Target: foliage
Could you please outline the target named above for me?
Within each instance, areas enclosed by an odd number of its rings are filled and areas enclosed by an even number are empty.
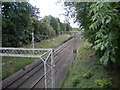
[[[2,42],[3,40],[2,45],[5,46],[13,46],[13,47],[22,45],[24,39],[24,43],[27,43],[27,41],[29,38],[29,33],[31,32],[29,28],[30,24],[31,26],[32,19],[31,21],[31,17],[30,15],[32,10],[32,6],[29,3],[25,2],[14,2],[16,3],[10,2],[6,2],[2,3]]]
[[[41,20],[42,22],[47,24],[52,27],[55,32],[56,35],[58,35],[62,33],[63,32],[70,31],[71,29],[71,27],[69,23],[61,23],[59,19],[60,18],[56,18],[50,15],[48,16],[46,16]]]
[[[88,49],[84,49],[87,48],[91,47],[91,44],[85,41],[81,41],[83,42],[80,42],[80,46],[76,59],[74,61],[70,71],[68,72],[70,72],[68,76],[69,76],[66,80],[64,88],[93,88],[97,89],[95,88],[100,88],[95,82],[95,80],[103,80],[103,79],[111,81],[112,80],[113,85],[111,85],[115,88],[118,88],[119,86],[119,81],[120,83],[119,77],[116,77],[116,75],[120,76],[113,71],[111,69],[110,71],[105,68],[100,64],[99,64],[97,55],[93,55],[94,51],[92,48]],[[84,72],[88,72],[89,70],[92,74],[91,78],[87,79],[85,77],[84,79],[82,75],[86,73]],[[74,87],[72,83],[72,81],[74,78],[78,78],[79,79],[79,83]],[[115,80],[117,79],[118,81],[116,82]],[[115,84],[118,83],[117,85]],[[112,72],[112,76],[111,74]],[[84,55],[85,54],[87,55]],[[90,56],[92,57],[89,57]]]
[[[76,2],[72,3],[70,2],[66,2],[65,4],[68,9],[67,10],[72,13],[71,10],[73,10],[75,14],[73,17],[77,19],[74,19],[79,22],[84,29],[84,38],[88,40],[91,44],[92,42],[92,47],[93,45],[96,52],[100,57],[100,63],[104,65],[104,66],[108,66],[112,67],[111,65],[115,64],[119,64],[120,62],[119,58],[120,54],[120,47],[119,49],[120,41],[119,43],[120,37],[120,16],[120,2],[101,2],[99,1],[95,3],[80,2],[82,3]]]
[[[41,18],[39,14],[40,14],[40,11],[38,7],[37,9],[36,5],[34,8],[33,6],[33,10],[31,16],[32,16],[38,19]]]
[[[78,28],[73,28],[72,31],[80,31],[80,29]]]
[[[81,27],[82,26],[87,29],[87,28],[89,25],[90,21],[90,17],[88,15],[89,10],[91,3],[84,2],[82,3],[76,3],[74,4],[75,10],[77,14],[76,17],[76,21],[77,21],[81,23]]]
[[[78,77],[76,77],[72,79],[72,85],[75,87],[80,81]]]
[[[50,38],[54,36],[55,36],[55,32],[51,26],[43,22],[43,23],[35,18],[33,18],[33,20],[32,25],[35,36],[35,41],[40,41],[44,39],[45,38]]]
[[[95,83],[98,85],[102,88],[109,88],[113,85],[112,84],[110,81],[106,80],[102,79],[104,80],[95,80]]]
[[[31,43],[32,37],[32,32],[34,32],[35,40],[37,42],[42,40],[45,39],[51,38],[55,36],[60,34],[60,33],[64,31],[64,34],[66,30],[67,31],[71,30],[71,28],[70,24],[62,23],[61,23],[59,19],[52,16],[47,16],[42,19],[41,18],[39,14],[40,14],[40,12],[39,8],[35,7],[34,7],[30,4],[26,2],[6,2],[2,3],[2,46],[7,47],[17,47],[22,46],[22,45]]]
[[[91,71],[88,71],[86,72],[82,75],[83,77],[88,79],[92,77],[92,75],[93,75]]]
[[[88,15],[90,9],[90,5],[92,5],[92,3],[88,2],[80,2],[82,3],[76,2],[73,3],[69,2],[65,2],[66,9],[67,7],[68,9],[67,10],[69,13],[72,19],[73,18],[74,18],[74,22],[76,22],[80,23],[80,26],[79,27],[84,29],[83,35],[84,33],[84,38],[88,39],[90,43],[94,43],[95,39],[94,40],[95,36],[94,34],[98,31],[93,30],[91,31],[89,30],[89,26],[91,22],[90,21],[90,15]]]
[[[114,63],[118,62],[116,56],[119,52],[118,51],[120,50],[119,47],[119,42],[118,42],[120,39],[120,31],[119,27],[120,19],[119,15],[120,15],[116,9],[117,5],[116,3],[99,2],[96,3],[92,5],[91,6],[90,13],[92,17],[91,16],[92,24],[88,27],[92,30],[97,30],[97,32],[95,34],[95,42],[94,40],[95,45],[94,47],[96,51],[100,51],[102,55],[101,56],[100,60],[101,64],[105,65],[106,66],[110,64],[110,63]]]

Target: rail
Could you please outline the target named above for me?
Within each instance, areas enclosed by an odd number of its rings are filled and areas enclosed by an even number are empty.
[[[55,75],[54,69],[55,65],[53,57],[53,49],[49,48],[51,49],[37,48],[32,49],[34,48],[13,48],[1,47],[0,50],[0,56],[4,56],[15,57],[29,57],[36,58],[40,58],[44,64],[44,69],[45,83],[45,88],[54,88],[55,86],[55,82],[54,78],[55,80],[55,76],[54,73]],[[50,73],[48,76],[48,72]],[[46,58],[43,57],[46,56]],[[47,58],[51,57],[50,58],[50,59]],[[49,82],[51,83],[48,83]]]

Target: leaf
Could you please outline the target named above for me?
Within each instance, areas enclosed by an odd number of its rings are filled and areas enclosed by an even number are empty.
[[[105,66],[107,66],[109,61],[109,57],[105,55],[103,55],[100,59],[100,63],[104,65]]]
[[[102,21],[102,24],[104,24],[105,19],[103,17],[101,21]]]
[[[98,18],[93,18],[92,20],[93,22]]]
[[[89,29],[93,30],[91,29],[95,30],[94,29],[93,25],[95,24],[91,24],[89,27]]]
[[[108,35],[104,35],[104,39],[107,39],[108,37]]]
[[[106,24],[110,22],[110,19],[106,19]]]
[[[94,15],[96,12],[96,8],[94,8]]]
[[[93,26],[96,30],[97,28],[97,22],[95,22]]]
[[[103,65],[106,66],[108,65],[109,58],[106,56],[104,56],[105,58]]]
[[[89,10],[90,14],[94,11],[90,10],[90,12]],[[91,6],[92,6],[92,5],[91,4]]]
[[[100,63],[103,64],[105,59],[105,56],[102,56],[100,59]]]
[[[98,44],[93,47],[95,50],[99,50],[100,46],[101,48],[101,43]]]
[[[101,42],[102,40],[103,39],[98,39],[100,40],[95,41],[95,44],[97,44]]]
[[[105,56],[109,57],[110,50],[106,50],[104,53],[104,57]]]
[[[109,42],[108,44],[108,40],[105,44],[105,47],[108,48]]]
[[[104,47],[105,48],[103,44],[101,47],[101,51],[103,51]]]
[[[99,13],[100,19],[102,19],[103,18],[102,13]]]
[[[97,5],[97,11],[99,11],[99,7]]]
[[[115,55],[115,50],[114,47],[111,51],[112,54]]]
[[[106,24],[110,22],[111,20],[111,16],[107,15]]]
[[[110,55],[110,59],[114,64],[116,62],[115,58],[111,56]]]

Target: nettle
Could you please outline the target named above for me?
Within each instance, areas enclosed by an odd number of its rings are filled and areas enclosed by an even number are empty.
[[[95,35],[95,46],[93,48],[97,51],[99,51],[103,53],[100,59],[101,64],[105,65],[105,66],[109,65],[109,62],[115,63],[117,62],[116,57],[116,53],[119,53],[117,52],[118,46],[118,40],[120,39],[119,36],[119,31],[120,33],[119,28],[120,22],[119,13],[116,9],[117,7],[116,3],[104,2],[98,2],[96,3],[91,5],[90,10],[91,20],[92,24],[89,27],[90,30],[97,30],[96,34]]]

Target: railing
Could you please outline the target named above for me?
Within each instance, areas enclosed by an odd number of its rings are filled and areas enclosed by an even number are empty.
[[[51,49],[39,48],[33,48],[35,49],[31,48],[14,48],[0,47],[0,56],[16,57],[29,57],[36,58],[40,58],[40,60],[42,60],[44,64],[44,69],[45,83],[45,88],[55,88],[55,73],[54,68],[55,66],[53,54],[53,49],[49,48]]]

